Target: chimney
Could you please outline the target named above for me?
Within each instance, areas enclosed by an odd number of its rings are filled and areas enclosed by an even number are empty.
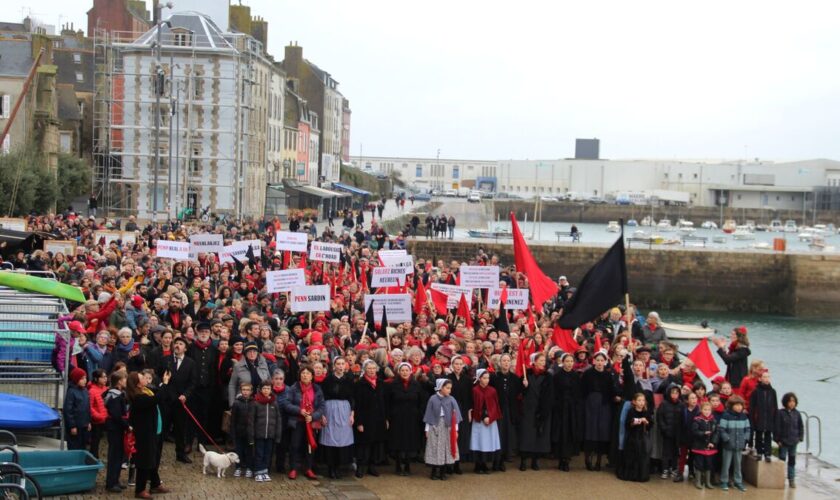
[[[290,44],[285,47],[285,64],[287,68],[294,67],[302,62],[302,48],[296,44],[292,45]]]

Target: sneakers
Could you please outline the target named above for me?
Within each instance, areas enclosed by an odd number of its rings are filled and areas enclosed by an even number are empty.
[[[723,491],[728,491],[729,489],[729,485],[726,483],[722,482],[720,485],[720,489]]]
[[[234,477],[238,478],[242,476],[242,470],[238,468],[236,469],[235,470],[233,476]]]
[[[254,480],[257,482],[264,482],[264,475],[262,474],[257,474],[254,476]]]
[[[735,488],[742,492],[745,492],[746,490],[745,486],[743,484],[737,483],[733,486],[735,486]]]
[[[268,482],[272,481],[271,477],[266,473],[267,474],[262,474],[263,480],[263,482]]]
[[[660,478],[664,480],[664,479],[668,479],[670,476],[670,470],[668,469],[663,469],[662,474],[661,472]]]
[[[288,478],[291,480],[295,480],[297,477],[297,470],[295,469],[291,469],[288,474]]]
[[[253,472],[249,469],[247,469],[245,473],[245,478],[252,478],[253,476]]]

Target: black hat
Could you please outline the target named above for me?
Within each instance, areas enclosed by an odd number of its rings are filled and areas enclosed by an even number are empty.
[[[245,339],[242,337],[238,336],[230,339],[230,342],[229,342],[231,346],[235,345],[237,343],[245,343]]]
[[[635,352],[637,353],[644,352],[652,353],[652,349],[650,347],[646,346],[639,346],[641,347],[637,347]]]
[[[173,341],[173,345],[178,342],[180,342],[184,344],[186,346],[188,346],[188,342],[187,341],[183,336],[178,336],[180,337],[176,337]]]
[[[243,352],[247,352],[247,351],[252,349],[256,351],[259,351],[258,347],[256,343],[252,341],[248,341],[245,345]]]
[[[208,330],[212,329],[210,323],[206,322],[199,322],[196,327],[196,331]]]

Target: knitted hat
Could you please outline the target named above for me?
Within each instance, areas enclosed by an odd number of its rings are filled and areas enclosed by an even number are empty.
[[[138,295],[134,295],[131,300],[131,302],[134,308],[141,308],[144,302],[144,300],[142,296]]]
[[[79,381],[87,376],[87,373],[83,369],[76,367],[71,370],[69,377],[70,380],[75,386]]]
[[[246,351],[253,350],[258,351],[258,347],[256,343],[252,341],[250,341],[245,344],[243,352],[248,352]]]

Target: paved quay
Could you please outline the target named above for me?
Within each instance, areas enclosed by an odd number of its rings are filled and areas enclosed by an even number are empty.
[[[367,476],[359,481],[347,473],[345,479],[334,481],[324,479],[311,481],[301,478],[291,482],[283,475],[274,473],[270,483],[260,483],[242,478],[233,478],[231,469],[226,478],[218,479],[215,474],[201,475],[201,454],[192,453],[194,463],[189,465],[174,462],[174,446],[166,444],[160,473],[165,485],[173,491],[169,494],[154,496],[163,500],[264,498],[289,499],[366,500],[373,499],[394,500],[401,499],[456,498],[460,500],[497,498],[509,500],[524,498],[531,500],[555,498],[564,492],[576,492],[590,498],[617,498],[655,500],[694,499],[745,499],[825,500],[840,498],[839,470],[815,460],[801,459],[797,490],[758,489],[749,485],[745,494],[733,489],[725,493],[718,489],[699,491],[690,483],[675,484],[652,476],[648,483],[619,482],[611,471],[588,472],[583,469],[582,458],[572,460],[572,472],[566,473],[554,469],[555,461],[546,459],[541,461],[542,470],[521,472],[511,462],[507,472],[480,476],[471,472],[472,466],[466,463],[463,476],[452,476],[445,482],[429,480],[429,468],[422,464],[412,464],[412,477],[395,476],[389,466],[379,466],[381,476],[377,478]],[[87,494],[70,496],[68,500],[79,500],[133,498],[133,487],[120,494],[111,494],[104,491],[104,469],[99,476],[96,490]],[[126,472],[120,477],[125,482]]]

